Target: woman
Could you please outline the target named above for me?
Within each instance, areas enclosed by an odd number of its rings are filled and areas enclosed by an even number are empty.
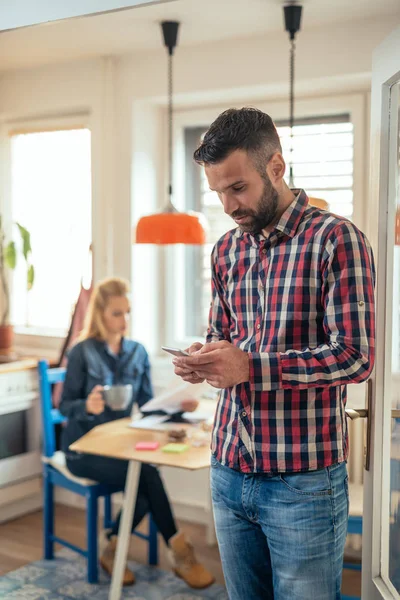
[[[71,452],[68,446],[98,424],[129,416],[135,401],[140,407],[153,397],[150,376],[149,358],[145,349],[141,344],[124,337],[127,332],[130,310],[128,283],[118,277],[101,281],[94,290],[90,302],[84,328],[79,342],[70,351],[60,407],[60,411],[68,420],[62,436],[62,446],[66,455],[67,467],[75,476],[87,478],[103,483],[124,486],[128,467],[128,461]],[[194,588],[204,588],[211,584],[215,578],[195,559],[193,549],[182,532],[178,532],[167,495],[157,468],[150,465],[142,464],[132,529],[133,531],[147,513],[151,513],[169,549],[175,572]],[[130,405],[123,411],[113,411],[106,405],[102,396],[102,386],[112,384],[132,384],[132,397]],[[119,517],[115,528],[107,533],[108,543],[99,560],[102,566],[111,576],[114,560],[119,521]],[[123,585],[134,584],[134,575],[126,567]],[[183,410],[196,408],[189,402],[182,405]]]

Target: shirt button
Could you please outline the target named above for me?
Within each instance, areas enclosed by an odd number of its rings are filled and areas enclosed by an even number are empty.
[[[243,410],[242,415],[243,418],[247,417],[247,415],[246,411],[244,411]]]
[[[266,255],[267,253],[267,249],[264,248],[262,251],[262,254]]]
[[[358,303],[360,307],[363,306],[364,306],[364,302],[363,301],[359,301]]]
[[[257,329],[259,330],[261,326],[260,324],[257,324]]]

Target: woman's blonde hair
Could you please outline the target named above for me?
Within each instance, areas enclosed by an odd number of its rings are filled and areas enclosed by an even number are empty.
[[[103,321],[103,315],[111,297],[126,297],[129,293],[129,285],[128,281],[121,278],[109,278],[101,281],[96,285],[92,293],[84,323],[84,327],[79,337],[80,341],[90,338],[105,340],[107,336],[107,331]]]

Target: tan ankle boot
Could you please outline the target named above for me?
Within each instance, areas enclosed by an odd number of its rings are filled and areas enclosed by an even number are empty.
[[[117,541],[117,536],[112,536],[101,555],[100,560],[100,564],[105,571],[111,576],[113,569],[115,557]],[[135,583],[135,577],[133,573],[126,567],[125,568],[123,579],[123,586],[131,585]]]
[[[183,533],[178,532],[170,539],[169,544],[170,551],[169,552],[174,572],[186,582],[191,587],[197,589],[202,589],[211,585],[215,579],[202,564],[197,561],[192,545],[186,540]]]

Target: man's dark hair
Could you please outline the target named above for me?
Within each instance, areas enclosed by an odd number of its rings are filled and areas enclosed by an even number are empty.
[[[231,108],[221,113],[208,129],[200,145],[194,153],[194,160],[200,165],[216,164],[222,161],[236,150],[246,151],[252,158],[257,169],[261,174],[265,174],[265,168],[272,155],[276,152],[282,152],[280,141],[276,128],[270,116],[255,108],[247,108],[235,109]]]

